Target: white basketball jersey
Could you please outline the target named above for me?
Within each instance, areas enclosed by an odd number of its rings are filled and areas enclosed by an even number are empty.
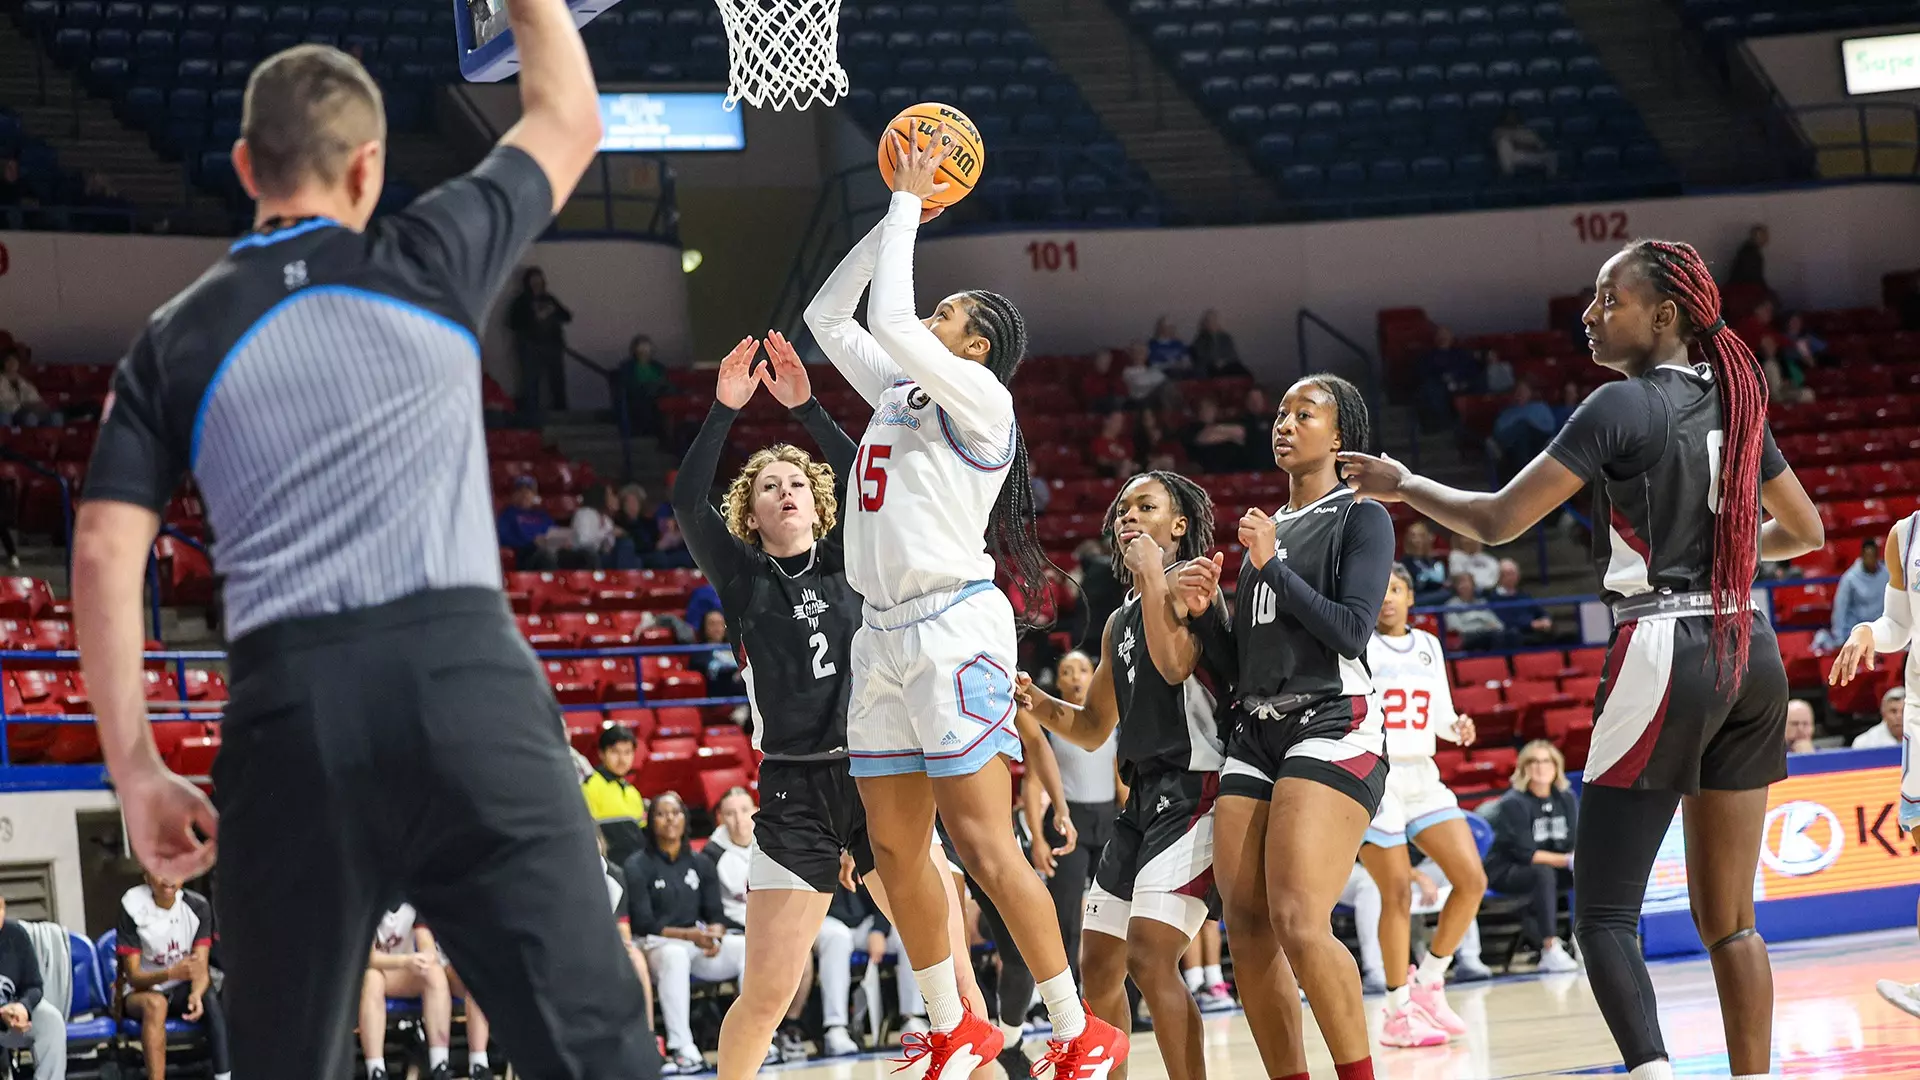
[[[384,954],[410,954],[417,950],[414,933],[416,921],[416,913],[409,903],[402,903],[399,907],[384,914],[377,927],[374,948]]]
[[[1920,521],[1920,511],[1894,525],[1894,539],[1899,549],[1905,586],[1911,602],[1920,591],[1920,553],[1913,542],[1915,522]],[[1905,723],[1909,727],[1920,721],[1920,642],[1910,642],[1906,652],[1904,671],[1904,683],[1907,694],[1903,711]]]
[[[1436,737],[1442,735],[1454,742],[1456,718],[1442,646],[1435,636],[1416,627],[1403,636],[1388,639],[1377,633],[1369,640],[1367,659],[1374,687],[1373,704],[1381,712],[1389,761],[1431,760],[1437,748]]]

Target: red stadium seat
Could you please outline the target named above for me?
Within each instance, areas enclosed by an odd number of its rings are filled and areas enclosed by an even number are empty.
[[[1586,675],[1598,676],[1604,674],[1607,650],[1600,646],[1571,649],[1568,656],[1570,670]]]
[[[747,788],[748,778],[744,769],[737,767],[702,771],[699,776],[701,782],[699,796],[702,801],[697,804],[712,809],[717,809],[723,796],[734,788]],[[758,804],[757,794],[754,801]]]
[[[517,626],[529,645],[535,649],[563,649],[572,647],[575,639],[572,635],[560,629],[553,619],[545,616],[529,614],[520,614],[515,616]]]
[[[636,703],[639,699],[635,662],[633,657],[603,657],[578,662],[583,675],[589,672],[599,688],[599,700],[608,703]]]
[[[218,734],[189,737],[180,740],[166,759],[170,768],[179,775],[191,777],[209,775],[221,745],[221,740]]]
[[[51,590],[46,581],[37,578],[21,576],[0,577],[0,617],[16,619],[30,619],[42,617],[50,613],[53,602]]]
[[[1478,685],[1457,685],[1451,690],[1456,711],[1477,718],[1490,712],[1501,704],[1500,690]]]
[[[1772,596],[1776,622],[1787,626],[1806,627],[1825,627],[1831,620],[1833,586],[1815,583],[1814,585],[1787,586],[1774,589]]]
[[[224,677],[218,672],[199,669],[189,669],[186,673],[184,687],[188,700],[197,701],[224,701],[228,699],[228,688]]]
[[[1590,706],[1597,698],[1602,677],[1593,675],[1579,675],[1562,679],[1561,688],[1565,695],[1583,706]]]
[[[1500,685],[1508,681],[1511,676],[1507,658],[1503,656],[1463,657],[1454,662],[1455,681],[1457,685]]]
[[[1544,737],[1559,745],[1571,729],[1582,724],[1591,726],[1592,717],[1590,709],[1578,707],[1565,707],[1548,710],[1543,716]]]
[[[658,724],[658,733],[665,734],[670,730],[676,734],[688,736],[698,735],[703,729],[700,710],[696,707],[682,706],[662,706],[654,709]]]
[[[691,755],[700,748],[698,740],[695,736],[670,736],[666,737],[656,734],[648,746],[651,754],[678,754]]]
[[[707,690],[705,676],[699,672],[683,671],[666,675],[658,680],[652,695],[664,700],[698,698],[707,697]]]
[[[1587,761],[1593,729],[1591,722],[1573,725],[1559,742],[1560,747],[1566,759],[1567,769],[1575,772],[1584,770]]]
[[[1555,680],[1565,673],[1567,666],[1564,654],[1556,651],[1517,653],[1511,657],[1514,678],[1538,681]]]
[[[595,703],[599,700],[600,687],[597,680],[584,676],[572,661],[548,660],[544,664],[548,679],[557,700],[563,705]]]
[[[614,707],[606,710],[603,715],[605,724],[613,724],[624,727],[632,732],[642,745],[649,743],[655,732],[658,722],[654,710],[650,708],[634,707]]]

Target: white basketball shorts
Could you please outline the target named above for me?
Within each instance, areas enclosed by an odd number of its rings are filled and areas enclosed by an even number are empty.
[[[1400,846],[1423,830],[1441,822],[1464,817],[1454,794],[1442,781],[1437,765],[1429,758],[1411,760],[1399,759],[1391,761],[1380,808],[1365,833],[1364,842],[1382,847]]]

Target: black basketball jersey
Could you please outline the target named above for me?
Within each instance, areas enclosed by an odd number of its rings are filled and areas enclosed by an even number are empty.
[[[1149,655],[1142,599],[1137,593],[1129,593],[1113,624],[1112,654],[1113,682],[1119,718],[1116,754],[1124,779],[1131,785],[1139,774],[1166,771],[1216,771],[1224,763],[1224,737],[1216,718],[1229,692],[1231,657],[1219,656],[1226,643],[1205,643],[1196,671],[1179,685],[1167,683]],[[1224,609],[1224,600],[1216,598],[1216,606]]]
[[[780,560],[760,552],[762,572],[754,575],[745,604],[728,606],[731,633],[742,655],[742,670],[754,719],[754,744],[767,758],[786,760],[842,759],[847,753],[846,718],[851,686],[850,646],[862,614],[862,600],[847,583],[840,535],[837,531],[815,544],[809,555]]]
[[[1634,378],[1605,384],[1588,397],[1549,446],[1548,453],[1592,486],[1593,555],[1604,596],[1609,601],[1659,590],[1705,593],[1711,586],[1715,521],[1720,507],[1725,441],[1720,396],[1708,366],[1688,367],[1662,365]],[[1781,474],[1787,466],[1769,432],[1763,436],[1760,476],[1763,482]]]
[[[1244,560],[1238,581],[1233,626],[1238,658],[1237,696],[1244,703],[1299,695],[1313,699],[1337,696],[1364,696],[1372,691],[1365,655],[1394,557],[1394,531],[1385,509],[1375,502],[1357,500],[1346,486],[1337,486],[1325,496],[1297,510],[1275,511],[1276,555],[1260,570]]]

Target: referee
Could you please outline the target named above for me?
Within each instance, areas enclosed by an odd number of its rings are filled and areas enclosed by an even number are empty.
[[[302,46],[268,59],[251,75],[234,166],[258,206],[257,227],[204,276],[155,314],[118,369],[75,530],[75,621],[106,755],[136,855],[149,870],[184,881],[223,861],[217,897],[236,1076],[323,1079],[345,1076],[360,975],[380,913],[405,898],[432,927],[523,1076],[653,1078],[660,1070],[639,983],[623,952],[554,699],[512,622],[500,587],[481,414],[478,331],[505,278],[565,202],[595,155],[600,133],[596,83],[565,0],[508,0],[520,53],[523,118],[478,168],[426,195],[405,212],[370,223],[386,168],[382,94],[357,61],[333,48]],[[163,507],[186,471],[197,479],[215,535],[231,644],[232,692],[214,777],[220,813],[157,757],[143,703],[141,605],[144,570]]]

